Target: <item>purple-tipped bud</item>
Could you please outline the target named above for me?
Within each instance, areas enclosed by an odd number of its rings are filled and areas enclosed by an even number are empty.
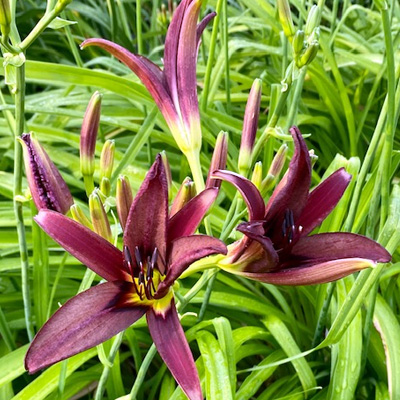
[[[175,198],[171,207],[170,213],[170,217],[177,213],[187,203],[196,195],[196,190],[194,182],[188,177],[186,177],[183,182]]]
[[[217,137],[215,146],[213,154],[211,161],[207,178],[206,183],[206,188],[212,188],[210,187],[219,188],[221,185],[222,180],[211,178],[212,173],[216,170],[220,169],[224,169],[226,168],[228,149],[228,132],[221,131]]]
[[[129,211],[133,201],[132,191],[129,180],[126,176],[120,175],[117,181],[116,198],[116,205],[120,223],[124,230],[126,223],[128,217]]]
[[[94,231],[101,236],[110,242],[112,242],[112,235],[110,225],[107,216],[100,198],[96,190],[89,196],[89,208],[92,222]]]
[[[87,227],[92,230],[93,230],[93,226],[91,222],[86,215],[82,209],[78,204],[73,204],[70,209],[72,217],[74,220]]]
[[[295,30],[292,18],[290,7],[288,0],[278,0],[277,2],[279,15],[279,19],[281,23],[285,36],[291,39],[295,33]]]
[[[251,165],[251,156],[255,141],[257,131],[260,108],[262,85],[261,79],[256,79],[253,83],[248,99],[245,110],[242,134],[238,163],[239,171],[242,175],[246,175]]]
[[[54,164],[38,141],[29,134],[24,134],[18,139],[23,146],[24,162],[29,186],[33,200],[38,210],[45,209],[56,211],[66,215],[74,201],[67,185]]]
[[[2,35],[7,36],[8,36],[9,32],[10,32],[11,16],[11,10],[9,2],[9,0],[0,0],[0,23]]]
[[[164,168],[166,175],[168,186],[169,192],[170,194],[170,189],[172,185],[172,177],[170,165],[165,151],[161,151],[161,153],[160,153],[164,167]]]
[[[251,182],[260,190],[261,190],[262,178],[263,178],[262,163],[261,161],[260,161],[256,163],[254,167],[251,179]]]
[[[276,182],[276,181],[284,166],[288,149],[288,145],[284,144],[279,148],[272,162],[266,177],[261,184],[261,192],[263,196],[270,190],[272,189]]]
[[[92,96],[86,109],[81,128],[80,143],[80,169],[85,181],[86,190],[88,195],[91,193],[94,187],[93,182],[93,175],[95,167],[94,161],[95,155],[95,149],[99,124],[101,107],[101,100],[102,96],[99,92],[95,92]]]

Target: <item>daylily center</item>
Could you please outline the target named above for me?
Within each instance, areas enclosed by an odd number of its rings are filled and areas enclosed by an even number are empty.
[[[149,255],[145,255],[140,250],[138,246],[135,247],[134,252],[134,261],[128,246],[124,246],[124,262],[131,274],[135,290],[141,301],[142,300],[153,300],[159,284],[163,279],[163,275],[158,267],[158,249],[154,248],[153,252]]]
[[[282,249],[276,249],[279,251],[287,247],[292,246],[298,237],[301,233],[304,228],[300,225],[297,226],[294,220],[293,210],[287,209],[282,223],[282,227],[283,245]]]

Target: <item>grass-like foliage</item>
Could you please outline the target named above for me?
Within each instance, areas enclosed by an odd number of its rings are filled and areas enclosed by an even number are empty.
[[[362,399],[400,399],[400,245],[399,132],[397,125],[400,112],[400,6],[395,0],[361,2],[278,0],[183,0],[178,4],[161,0],[64,0],[30,1],[0,0],[1,55],[0,130],[0,400],[83,399],[193,400]]]

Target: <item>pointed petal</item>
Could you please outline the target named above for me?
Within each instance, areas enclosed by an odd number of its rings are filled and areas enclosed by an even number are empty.
[[[158,310],[150,309],[146,315],[149,328],[151,335],[160,355],[176,380],[190,400],[203,400],[199,378],[192,354],[177,314],[173,299],[166,309],[162,310]]]
[[[166,258],[166,238],[168,211],[168,186],[164,166],[160,155],[159,154],[146,176],[131,206],[125,228],[124,235],[124,244],[128,246],[131,254],[135,253],[136,245],[144,256],[151,256],[155,248],[157,248],[162,261],[165,262]],[[134,264],[137,261],[133,260]]]
[[[166,80],[173,102],[175,105],[176,109],[179,109],[179,103],[177,85],[177,57],[179,41],[179,36],[185,11],[192,0],[183,0],[176,9],[168,29],[165,41],[164,52],[164,73]]]
[[[212,12],[208,14],[197,24],[196,32],[197,52],[198,54],[198,49],[200,44],[201,36],[203,32],[212,19],[217,15],[216,12]]]
[[[201,6],[201,0],[193,0],[188,7],[183,17],[179,38],[177,57],[177,84],[179,103],[182,118],[186,127],[191,136],[196,138],[195,142],[200,145],[201,141],[201,136],[200,119],[197,92],[196,66],[197,56],[197,36],[196,34],[197,22]]]
[[[201,192],[187,203],[184,206],[184,207],[171,217],[168,224],[168,243],[180,237],[192,235],[196,230],[207,212],[215,200],[218,194],[218,190],[214,188],[209,188]]]
[[[263,199],[260,193],[254,184],[249,180],[245,178],[240,175],[230,171],[224,170],[219,170],[212,173],[212,178],[218,178],[226,181],[230,183],[235,186],[240,193],[244,199],[248,208],[251,221],[263,219],[264,215],[265,204]]]
[[[68,187],[57,168],[51,160],[46,152],[39,142],[30,134],[23,134],[19,140],[23,147],[24,163],[29,186],[33,200],[37,209],[44,209],[53,210],[66,215],[73,203],[73,199]]]
[[[54,240],[86,266],[108,281],[121,280],[131,281],[130,276],[124,266],[122,252],[106,240],[86,227],[56,212],[41,210],[38,215],[34,218],[40,227]]]
[[[310,193],[306,204],[297,223],[298,226],[302,226],[302,235],[307,235],[326,218],[335,207],[343,195],[347,187],[351,180],[351,176],[342,168],[333,173],[321,183]]]
[[[268,266],[268,270],[273,269],[278,264],[279,258],[278,254],[274,248],[272,242],[269,237],[264,236],[264,230],[262,221],[257,221],[255,222],[245,223],[241,223],[237,228],[237,230],[245,234],[249,238],[254,240],[260,243],[264,249],[265,252],[263,256],[264,262]]]
[[[351,258],[347,259],[342,259],[319,263],[311,266],[303,266],[284,269],[277,272],[263,273],[255,273],[239,272],[237,273],[250,279],[272,284],[277,285],[284,285],[293,286],[319,284],[333,281],[341,278],[363,269],[372,267],[376,264],[370,260],[358,258]]]
[[[227,159],[228,153],[228,136],[227,132],[221,131],[218,135],[216,141],[211,161],[207,177],[206,184],[206,188],[213,187],[219,189],[221,185],[221,180],[211,178],[212,173],[216,170],[222,169],[222,170],[226,168]]]
[[[172,242],[169,252],[169,264],[167,274],[165,280],[160,283],[155,298],[162,297],[168,287],[172,285],[177,278],[194,262],[204,257],[214,254],[227,254],[227,248],[225,244],[218,239],[204,235],[192,235],[178,238]]]
[[[368,259],[374,262],[381,262],[383,263],[391,261],[391,256],[384,247],[371,239],[360,235],[349,233],[324,233],[306,237],[300,238],[298,242],[294,245],[290,252],[287,256],[288,260],[282,260],[285,264],[285,268],[295,266],[300,264],[315,264],[327,261],[349,258],[361,258]]]
[[[295,145],[295,153],[290,163],[288,171],[275,189],[267,205],[265,214],[267,222],[271,225],[271,230],[275,231],[277,235],[280,235],[282,224],[286,210],[292,210],[294,218],[296,223],[307,201],[311,180],[311,166],[309,153],[306,144],[297,127],[293,127],[290,129]],[[274,244],[276,242],[273,238]]]
[[[169,127],[173,130],[175,130],[171,127],[175,127],[179,120],[179,117],[170,96],[169,91],[164,82],[164,78],[162,72],[159,67],[144,57],[132,53],[115,43],[104,39],[86,39],[81,45],[82,49],[89,46],[97,46],[104,49],[130,68],[138,77],[149,92],[162,113]]]
[[[34,339],[27,353],[25,360],[25,366],[29,373],[34,373],[41,369],[101,343],[127,328],[142,316],[146,312],[147,308],[139,305],[127,307],[118,307],[119,303],[124,296],[129,296],[134,290],[132,283],[116,281],[101,284],[79,294],[68,301],[57,311],[41,329]]]

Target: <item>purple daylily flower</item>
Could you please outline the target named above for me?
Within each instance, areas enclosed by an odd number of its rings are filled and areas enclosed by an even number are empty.
[[[26,369],[31,373],[99,344],[127,328],[146,313],[150,333],[160,354],[178,383],[191,400],[203,399],[196,367],[175,307],[172,284],[191,263],[210,254],[226,253],[226,246],[220,240],[204,235],[193,235],[204,215],[215,199],[218,191],[214,189],[207,189],[191,200],[170,219],[168,213],[168,193],[165,169],[159,155],[148,173],[131,206],[124,230],[124,251],[120,250],[101,237],[82,225],[58,213],[50,211],[41,211],[35,220],[51,237],[79,260],[107,281],[82,292],[65,303],[38,332],[27,353],[25,361]]]
[[[266,206],[258,189],[248,179],[229,171],[216,171],[212,177],[223,179],[234,185],[241,193],[248,206],[250,221],[239,225],[236,229],[245,234],[243,239],[230,245],[228,255],[219,262],[220,267],[232,272],[263,282],[282,285],[302,285],[323,283],[338,279],[364,268],[372,266],[379,262],[389,262],[392,256],[380,245],[371,239],[357,234],[336,232],[309,235],[329,214],[340,200],[352,177],[342,168],[335,172],[309,193],[311,181],[311,165],[309,152],[298,128],[294,127],[291,130],[295,145],[295,153],[290,163],[288,171],[276,188]]]
[[[202,2],[201,0],[183,0],[174,12],[166,37],[163,62],[165,68],[162,70],[150,60],[140,55],[134,54],[117,44],[107,40],[94,38],[85,40],[81,45],[82,49],[89,46],[98,46],[107,51],[129,67],[139,78],[150,93],[165,119],[180,149],[185,153],[190,150],[200,151],[201,143],[201,132],[200,119],[197,95],[196,72],[196,65],[198,50],[201,34],[209,22],[216,14],[210,12],[198,25],[197,22]]]

